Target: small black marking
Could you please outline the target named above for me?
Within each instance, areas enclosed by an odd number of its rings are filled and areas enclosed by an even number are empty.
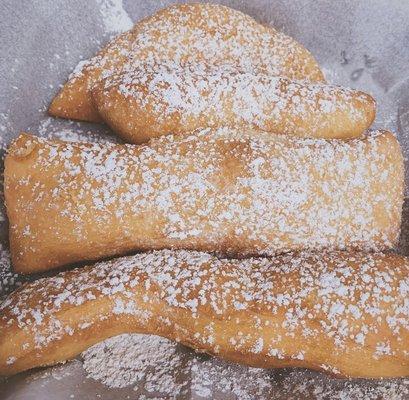
[[[350,59],[346,57],[346,51],[344,50],[342,51],[341,52],[341,56],[342,58],[341,65],[345,65],[349,64]]]
[[[376,63],[376,59],[374,58],[372,58],[366,54],[364,54],[364,59],[365,65],[367,68],[371,68],[374,67]]]

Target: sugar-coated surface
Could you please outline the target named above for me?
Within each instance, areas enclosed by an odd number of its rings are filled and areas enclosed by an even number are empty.
[[[53,101],[50,111],[52,115],[95,121],[100,119],[93,107],[90,91],[97,82],[113,73],[132,70],[141,66],[169,61],[180,64],[205,61],[213,65],[222,65],[231,64],[249,72],[263,72],[269,75],[285,76],[291,79],[306,79],[312,81],[324,81],[323,75],[316,62],[309,52],[291,38],[270,28],[260,24],[250,17],[240,12],[223,6],[208,4],[179,4],[161,11],[135,25],[133,29],[120,35],[112,41],[93,58],[79,63],[71,75],[69,81]]]
[[[160,329],[165,326],[179,333],[181,340],[194,340],[199,347],[209,348],[215,353],[223,352],[225,346],[230,346],[239,353],[261,354],[278,359],[309,360],[312,342],[329,340],[332,354],[341,357],[349,351],[370,351],[374,362],[393,356],[405,360],[409,355],[402,340],[409,334],[409,262],[406,258],[378,253],[373,254],[333,252],[290,254],[268,259],[225,260],[216,258],[206,253],[164,250],[117,259],[38,280],[26,285],[10,296],[0,307],[4,332],[13,327],[26,331],[34,338],[33,348],[40,350],[53,342],[84,329],[88,329],[111,315],[129,315],[136,318],[135,323],[140,328]],[[71,322],[59,312],[106,298],[108,307],[99,313],[86,314]],[[174,311],[163,316],[151,311],[158,300]],[[231,320],[245,331],[217,328],[220,317],[228,327]],[[200,322],[209,317],[208,325],[192,334],[188,328]],[[304,338],[300,347],[287,352],[289,340]],[[341,373],[335,365],[323,362],[320,368],[333,373]],[[190,322],[179,319],[178,309],[189,313]],[[12,364],[18,359],[11,353],[6,364]]]
[[[112,41],[105,50],[88,61],[80,63],[70,78],[80,77],[84,70],[100,69],[103,77],[118,72],[118,65],[125,70],[133,70],[139,65],[167,61],[171,61],[177,64],[206,60],[213,64],[226,64],[231,63],[247,71],[263,71],[270,75],[282,75],[297,79],[321,80],[322,75],[315,62],[306,50],[291,38],[269,27],[261,25],[249,16],[235,10],[215,4],[195,4],[191,5],[176,5],[156,14],[138,23],[129,34],[117,41]]]
[[[354,69],[362,67],[363,59],[362,54],[356,52],[355,45],[360,49],[361,44],[365,43],[365,51],[368,51],[376,66],[375,71],[367,69],[363,72],[361,80],[354,83],[360,87],[364,87],[368,90],[378,90],[377,95],[378,100],[382,99],[381,106],[388,108],[385,104],[392,104],[387,111],[381,110],[388,117],[388,121],[381,120],[384,126],[387,121],[392,127],[398,114],[395,108],[405,100],[405,96],[397,101],[397,94],[400,82],[394,85],[393,76],[402,77],[400,66],[404,61],[405,46],[399,46],[404,35],[405,23],[396,23],[399,18],[404,20],[407,13],[403,3],[395,7],[386,3],[377,7],[373,7],[353,2],[341,2],[337,7],[330,7],[325,14],[325,18],[322,17],[322,7],[308,7],[315,2],[303,2],[307,7],[300,7],[296,4],[291,5],[285,2],[279,2],[274,9],[270,9],[267,2],[257,2],[248,6],[252,12],[263,15],[265,20],[273,20],[276,25],[300,35],[303,41],[308,42],[310,36],[319,35],[323,32],[327,32],[326,28],[331,25],[335,26],[334,32],[341,31],[346,35],[337,35],[338,40],[319,40],[318,51],[322,50],[320,59],[329,64],[343,76],[337,80],[345,80],[344,84],[348,84],[349,76]],[[288,375],[275,379],[268,376],[262,377],[267,385],[277,381],[284,383],[277,388],[280,393],[285,387],[288,391],[286,397],[290,396],[304,399],[308,396],[301,390],[292,390],[295,381],[305,382],[305,387],[310,387],[311,391],[317,394],[317,398],[346,399],[376,399],[380,398],[397,399],[406,399],[409,395],[409,381],[405,384],[382,382],[378,382],[373,384],[383,388],[383,391],[372,390],[362,382],[360,390],[356,382],[356,390],[351,394],[349,390],[339,395],[335,389],[330,391],[330,387],[324,389],[321,383],[322,377],[287,371]],[[65,57],[63,44],[69,45],[54,36],[53,44],[46,40],[36,40],[37,46],[32,46],[32,54],[47,56],[43,51],[38,51],[43,45],[48,49],[52,48],[60,51],[64,60],[58,67],[62,66],[65,71],[61,72],[57,79],[55,74],[50,73],[48,66],[49,59],[44,63],[37,59],[36,75],[41,77],[40,81],[47,89],[49,83],[61,83],[60,78],[65,75],[66,65],[75,62],[75,57],[79,57],[80,51],[89,51],[90,47],[77,48],[77,55],[73,57]],[[32,122],[26,119],[32,118],[31,114],[26,113],[21,114],[19,110],[28,108],[22,106],[21,101],[15,101],[14,96],[10,96],[6,96],[18,112],[10,113],[16,115],[15,120],[19,121],[19,126],[8,125],[7,134],[15,132],[24,125]],[[19,61],[20,65],[24,65],[25,58],[13,52],[6,67],[19,86],[20,92],[24,92],[28,85],[14,72],[13,63]],[[209,380],[209,385],[217,385],[225,382],[226,393],[230,392],[229,378],[233,379],[236,375],[224,366],[220,369],[226,372],[213,375],[213,381]],[[38,20],[32,16],[28,20],[22,19],[15,25],[12,17],[7,23],[12,27],[11,31],[18,35],[21,31],[26,32],[33,24],[38,26]],[[42,93],[38,88],[29,86],[30,97],[28,101],[33,108],[38,107],[39,102],[49,97],[49,89]],[[142,8],[138,3],[124,2],[127,9],[134,18],[141,13],[151,12],[155,1],[150,6],[147,2]],[[71,10],[75,10],[75,2],[64,4],[60,18],[54,18],[50,27],[62,31],[61,26],[66,24],[59,21]],[[368,25],[358,23],[369,13],[371,21],[380,28],[370,30],[372,34],[368,36]],[[351,65],[339,66],[338,61],[342,49],[346,49],[347,56]],[[50,2],[36,2],[36,7],[43,7],[45,11],[50,11]],[[214,358],[206,364],[209,371],[219,371],[216,367]],[[94,30],[95,24],[90,24],[88,30],[89,36],[98,35]],[[244,376],[239,375],[235,384],[243,383],[245,385],[246,380]],[[332,380],[333,386],[344,385],[344,381]],[[83,19],[79,18],[73,26],[83,26]],[[24,68],[20,68],[20,75],[26,76],[30,75]],[[98,9],[94,9],[93,21],[99,18]],[[8,79],[3,79],[6,86],[10,87],[12,81]],[[94,6],[90,2],[87,10],[81,10],[82,15]],[[384,87],[394,87],[395,90],[385,92]],[[57,2],[52,6],[51,11],[61,6]],[[101,390],[99,385],[95,384],[91,390]],[[390,63],[392,54],[396,55],[395,62]],[[344,15],[350,26],[346,30]],[[10,41],[10,47],[20,49],[14,45],[14,41]],[[107,5],[120,2],[108,0]],[[203,369],[198,380],[204,379]],[[331,43],[331,49],[326,48],[325,43]],[[47,19],[47,12],[42,12],[43,18]],[[33,62],[28,62],[27,68],[31,68]],[[248,393],[249,398],[253,399],[252,393]],[[85,33],[78,29],[80,36]],[[106,396],[112,396],[107,390]],[[76,384],[80,382],[79,377],[77,382],[71,381]],[[75,37],[72,41],[78,40],[78,36]],[[348,13],[344,13],[344,9],[348,9]],[[337,12],[341,12],[341,16],[337,16]],[[395,21],[391,24],[385,22],[389,21]],[[276,398],[277,394],[268,398]],[[14,60],[15,55],[20,58]],[[105,362],[109,356],[107,352]],[[401,113],[405,112],[404,106]],[[116,343],[111,343],[113,348]],[[402,91],[402,95],[408,91]],[[58,385],[62,385],[58,379]],[[88,382],[88,388],[92,385]],[[136,345],[134,340],[131,344]],[[43,386],[48,384],[44,381]],[[243,400],[243,396],[238,397]],[[243,7],[247,6],[243,3]]]
[[[110,144],[85,144],[54,142],[25,136],[14,145],[9,156],[17,166],[8,168],[6,184],[10,197],[21,192],[8,205],[11,222],[11,231],[15,239],[14,259],[30,263],[34,254],[48,260],[50,246],[54,246],[54,254],[64,254],[64,243],[75,243],[76,248],[88,246],[94,258],[138,248],[166,247],[170,246],[237,254],[273,254],[294,249],[345,248],[385,249],[393,247],[398,239],[402,201],[403,180],[401,155],[395,139],[388,133],[375,132],[365,138],[345,142],[286,138],[281,136],[221,129],[217,131],[205,130],[185,137],[167,136],[140,147]],[[43,250],[41,239],[38,235],[53,237]],[[34,153],[28,158],[19,159],[19,154]],[[42,217],[38,218],[33,210],[41,210]],[[107,253],[105,242],[110,245],[111,253]],[[21,161],[23,168],[17,168]]]
[[[172,61],[165,64],[146,66],[111,76],[101,83],[102,89],[94,98],[98,109],[106,120],[110,121],[111,113],[117,113],[122,106],[126,115],[119,115],[115,118],[121,120],[112,125],[115,130],[132,131],[132,124],[145,125],[145,130],[154,130],[164,135],[165,123],[174,120],[175,126],[168,125],[175,132],[192,130],[192,119],[197,122],[193,128],[226,125],[237,127],[245,125],[268,131],[274,130],[280,133],[295,134],[299,136],[329,136],[340,137],[348,132],[352,138],[360,135],[369,125],[374,112],[374,102],[368,95],[355,90],[321,84],[310,84],[299,81],[291,81],[285,78],[245,72],[231,66],[212,66],[196,63],[182,67]],[[139,112],[132,117],[132,112]]]

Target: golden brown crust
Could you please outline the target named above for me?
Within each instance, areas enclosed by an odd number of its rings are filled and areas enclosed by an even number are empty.
[[[100,118],[92,103],[90,91],[96,82],[112,72],[134,69],[136,65],[168,61],[197,63],[203,61],[213,64],[235,64],[248,71],[261,72],[272,75],[281,75],[293,79],[306,79],[312,81],[323,81],[324,77],[312,55],[302,46],[294,40],[272,28],[263,26],[245,14],[224,6],[209,4],[179,4],[164,9],[136,24],[132,30],[119,36],[112,41],[94,57],[87,62],[80,64],[54,99],[49,109],[49,113],[54,116],[98,122]]]
[[[396,377],[409,375],[409,317],[407,305],[409,290],[409,263],[407,259],[396,255],[332,252],[289,254],[270,259],[220,260],[206,253],[164,250],[115,260],[67,272],[27,284],[9,296],[0,308],[0,375],[9,375],[35,367],[54,364],[71,358],[95,343],[117,334],[134,332],[158,334],[200,350],[237,362],[258,367],[301,367],[312,368],[340,376],[361,377]]]
[[[79,63],[64,86],[52,101],[48,110],[49,114],[56,117],[94,122],[101,122],[102,120],[94,106],[90,95],[89,94],[92,87],[99,79],[105,68],[115,70],[126,61],[125,53],[130,50],[133,36],[132,30],[117,36],[92,58],[84,62]]]
[[[375,115],[375,102],[371,96],[359,91],[334,86],[304,82],[295,82],[285,78],[242,72],[233,67],[216,67],[204,65],[188,65],[181,67],[171,63],[167,65],[156,65],[112,76],[97,83],[92,92],[93,100],[98,112],[113,130],[128,142],[140,144],[152,138],[171,133],[188,133],[200,128],[217,128],[228,126],[240,129],[259,129],[267,132],[288,134],[303,137],[333,138],[346,139],[360,136],[373,122]]]
[[[390,132],[375,132],[363,138],[348,141],[299,139],[282,136],[222,129],[217,131],[201,131],[186,137],[166,136],[141,146],[108,144],[70,143],[50,141],[23,134],[11,145],[5,161],[5,197],[10,226],[10,239],[12,259],[15,270],[24,273],[50,269],[77,261],[93,260],[134,251],[169,248],[207,251],[236,256],[269,255],[295,250],[328,248],[337,249],[388,249],[395,245],[399,235],[403,192],[403,162],[400,146]]]

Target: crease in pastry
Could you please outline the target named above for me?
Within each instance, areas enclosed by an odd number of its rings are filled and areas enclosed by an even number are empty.
[[[224,128],[215,131],[208,129],[185,136],[163,136],[141,146],[53,141],[22,134],[11,146],[5,160],[5,197],[10,226],[10,244],[14,270],[23,273],[31,273],[85,260],[93,260],[140,251],[166,248],[207,251],[228,256],[274,255],[295,250],[341,249],[384,250],[394,247],[399,237],[403,195],[403,159],[398,142],[390,132],[377,131],[349,141],[306,139],[249,131]]]
[[[70,359],[97,342],[122,333],[142,333],[157,334],[231,361],[258,367],[300,367],[314,369],[339,376],[377,378],[409,376],[409,260],[395,254],[331,252],[289,254],[267,259],[225,260],[205,253],[182,251],[163,250],[135,255],[65,272],[26,284],[10,295],[0,307],[0,375],[11,375],[34,367],[50,365]]]
[[[192,65],[179,66],[172,63],[168,63],[134,70],[110,77],[97,83],[92,91],[94,105],[105,122],[118,134],[128,142],[140,144],[147,141],[151,138],[171,133],[188,133],[200,128],[217,128],[228,126],[238,129],[257,129],[268,132],[287,134],[304,137],[333,138],[341,139],[359,137],[372,123],[375,116],[375,100],[367,94],[359,91],[320,83],[311,83],[303,81],[292,81],[286,78],[242,72],[233,67],[224,66]]]
[[[312,81],[324,81],[323,75],[316,61],[304,47],[286,35],[259,23],[249,16],[227,7],[215,4],[179,4],[168,7],[137,23],[133,29],[120,35],[109,43],[96,55],[89,60],[81,62],[70,76],[67,82],[51,103],[49,113],[54,116],[96,122],[102,121],[92,102],[91,91],[95,84],[112,73],[133,70],[142,66],[170,61],[180,64],[205,62],[214,65],[232,64],[245,71]]]

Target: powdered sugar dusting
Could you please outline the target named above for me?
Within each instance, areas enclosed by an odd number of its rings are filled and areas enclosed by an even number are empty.
[[[146,393],[157,396],[171,396],[175,397],[187,394],[188,384],[184,375],[184,354],[178,345],[166,339],[156,336],[134,334],[136,335],[121,335],[107,340],[94,346],[82,353],[83,365],[89,377],[100,381],[110,387],[120,388],[136,384],[135,390],[140,390],[141,386]]]
[[[379,131],[364,138],[346,142],[287,138],[282,136],[223,129],[217,131],[206,130],[182,137],[166,136],[139,147],[126,145],[61,143],[25,136],[12,151],[17,158],[19,153],[34,149],[31,168],[42,172],[37,174],[10,175],[9,186],[23,190],[19,200],[7,205],[19,215],[19,225],[12,221],[11,229],[20,249],[15,259],[23,264],[31,263],[42,254],[46,262],[52,244],[54,256],[61,254],[60,265],[65,262],[62,243],[79,242],[84,250],[82,255],[93,259],[135,249],[151,248],[158,242],[150,240],[153,232],[161,237],[161,247],[208,250],[225,254],[254,255],[271,255],[296,249],[345,248],[384,249],[393,247],[398,239],[401,213],[403,176],[399,150],[393,137]],[[31,210],[39,209],[55,216],[54,223],[42,224],[43,235],[53,236],[44,253],[35,235],[24,236],[25,229],[38,223]],[[90,228],[83,221],[93,221],[92,228],[99,232],[99,243],[89,243]],[[111,225],[120,227],[116,235],[116,244],[113,248],[108,230]],[[127,247],[123,248],[119,235],[123,235]],[[106,253],[105,239],[109,241],[110,253]]]
[[[96,0],[100,7],[100,10],[105,28],[108,33],[119,33],[124,32],[132,28],[133,23],[123,6],[123,0]]]
[[[139,68],[117,75],[111,76],[100,84],[103,89],[92,92],[98,109],[108,122],[114,120],[113,129],[121,133],[128,132],[127,137],[131,137],[133,130],[145,128],[151,133],[163,134],[168,130],[178,133],[205,127],[231,126],[238,128],[242,126],[252,127],[271,132],[313,137],[357,137],[369,126],[374,112],[374,101],[367,95],[361,92],[334,86],[291,81],[286,78],[243,72],[231,66],[216,67],[202,64],[180,66],[172,63]],[[126,116],[117,112],[124,109]]]
[[[28,131],[34,131],[41,137],[49,139],[57,139],[69,142],[80,142],[103,143],[117,143],[120,141],[117,136],[112,135],[107,129],[105,130],[99,128],[98,131],[90,129],[85,125],[79,122],[70,120],[57,120],[50,117],[42,119],[37,126],[28,128]]]
[[[286,399],[298,397],[304,399],[309,397],[311,393],[315,393],[316,398],[344,399],[376,399],[380,398],[385,399],[407,399],[409,396],[408,389],[409,381],[404,381],[392,382],[384,381],[378,382],[370,386],[362,381],[354,384],[346,383],[341,383],[342,381],[332,381],[332,385],[328,385],[325,377],[315,375],[314,373],[300,373],[292,371],[285,371],[288,375],[288,379],[283,375],[280,379],[277,374],[277,381],[281,380],[284,384],[278,387],[281,393]],[[198,380],[202,381],[209,382],[208,386],[218,385],[218,387],[223,385],[218,382],[227,382],[225,388],[225,392],[229,394],[231,386],[242,385],[246,380],[247,376],[243,375],[234,378],[234,383],[229,382],[230,373],[221,375],[216,374],[212,375],[212,379],[206,380],[208,375],[199,370]],[[299,387],[292,390],[294,381],[303,382]],[[61,139],[71,139],[76,135],[66,134]],[[330,389],[335,386],[340,388],[341,384],[345,389],[340,390]],[[268,377],[260,373],[260,376],[268,382]],[[375,40],[380,50],[383,47],[379,45],[380,40]],[[383,8],[379,7],[379,12],[383,12]],[[363,31],[367,33],[364,23]],[[207,369],[212,369],[211,361],[210,365]],[[81,141],[86,141],[86,138],[81,138]],[[377,62],[382,63],[381,57]],[[389,116],[395,114],[390,111]],[[251,392],[246,394],[251,397]],[[358,43],[364,43],[360,39]],[[355,24],[355,26],[360,26],[360,24]],[[383,76],[388,74],[378,74]],[[108,358],[109,353],[105,354]],[[241,395],[240,399],[245,397]],[[217,368],[213,367],[213,371]],[[269,399],[275,398],[271,396]],[[273,376],[273,383],[275,378]]]
[[[9,251],[4,245],[0,243],[0,302],[4,299],[7,294],[19,286],[20,286],[24,278],[15,273],[12,269],[10,255]]]
[[[227,398],[237,400],[286,400],[290,399],[297,400],[311,399],[318,400],[377,400],[381,399],[396,400],[405,400],[409,394],[409,379],[375,381],[334,379],[311,371],[301,370],[293,370],[275,371],[245,367],[228,363],[218,359],[194,355],[194,353],[178,349],[178,354],[183,354],[183,362],[179,357],[175,357],[175,344],[161,337],[141,335],[121,335],[94,346],[82,354],[84,361],[83,365],[89,377],[97,380],[112,388],[138,385],[133,389],[150,398],[159,396],[169,398],[187,398],[202,399]],[[146,390],[145,379],[148,383],[149,390]],[[183,385],[183,378],[188,379]]]
[[[231,396],[235,399],[246,400],[258,399],[262,400],[273,399],[273,386],[271,383],[271,372],[267,370],[245,367],[231,364],[218,359],[205,359],[196,357],[192,357],[189,364],[189,368],[191,376],[191,389],[192,397],[197,396],[199,398],[210,399],[214,398],[217,394],[225,396]]]
[[[158,333],[214,354],[227,354],[231,351],[245,363],[250,354],[255,361],[260,355],[264,365],[276,366],[278,359],[282,366],[295,365],[308,367],[310,360],[317,366],[315,347],[325,342],[332,351],[322,353],[321,370],[339,374],[348,374],[348,363],[337,363],[351,352],[358,353],[363,364],[361,374],[377,365],[406,358],[405,338],[409,335],[409,300],[405,291],[409,286],[408,259],[395,255],[334,252],[290,254],[268,259],[222,260],[205,253],[163,250],[109,261],[35,281],[10,296],[0,307],[3,331],[6,336],[16,328],[32,336],[35,344],[8,355],[18,360],[27,351],[40,351],[52,343],[62,340],[74,340],[78,332],[98,329],[98,324],[108,318],[125,316],[133,322],[132,329],[150,333]],[[104,306],[104,313],[82,313],[80,321],[69,320],[59,317],[59,311],[81,307],[95,301]],[[304,338],[296,347],[292,346],[293,339]],[[240,304],[240,308],[232,309],[231,304]],[[354,340],[359,335],[363,336],[363,340]],[[124,327],[123,333],[130,332]]]
[[[97,380],[110,387],[123,387],[138,384],[134,389],[150,398],[154,396],[170,398],[213,398],[218,392],[226,394],[230,393],[240,400],[258,399],[266,399],[265,395],[270,392],[269,371],[232,365],[217,359],[204,359],[166,339],[155,336],[133,334],[135,335],[121,335],[107,340],[92,347],[82,354],[84,368],[87,372],[89,377]]]
[[[258,23],[250,17],[238,11],[214,4],[179,4],[165,9],[142,21],[130,31],[121,35],[109,44],[96,56],[77,67],[69,82],[53,102],[53,109],[56,114],[73,117],[72,110],[67,113],[66,104],[76,100],[71,95],[71,85],[80,77],[84,90],[91,90],[96,82],[112,73],[134,69],[138,66],[171,61],[181,65],[186,62],[195,63],[205,60],[211,65],[232,64],[247,72],[263,72],[269,75],[284,76],[294,79],[307,79],[313,81],[322,81],[323,77],[315,60],[303,47],[286,35]],[[89,92],[86,107],[91,107],[90,93]]]

